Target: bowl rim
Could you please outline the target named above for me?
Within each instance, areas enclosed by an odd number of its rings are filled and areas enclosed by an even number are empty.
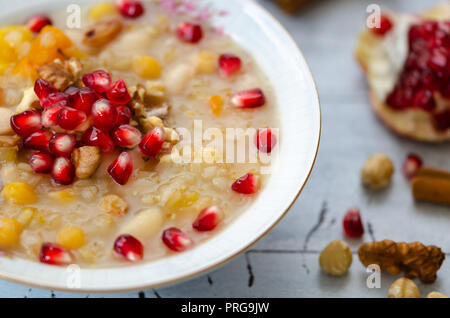
[[[233,254],[211,265],[191,273],[157,283],[148,284],[144,283],[142,285],[130,287],[119,287],[104,289],[98,288],[94,289],[86,288],[76,288],[62,287],[54,285],[50,281],[46,284],[42,284],[31,282],[26,279],[22,279],[5,275],[0,269],[0,278],[16,283],[34,287],[74,293],[113,293],[133,291],[144,289],[151,289],[164,286],[168,286],[192,279],[196,277],[207,273],[225,264],[245,252],[268,234],[286,215],[295,203],[303,190],[309,179],[317,159],[321,139],[322,127],[322,113],[319,92],[318,94],[317,84],[313,75],[311,68],[299,46],[290,33],[286,29],[274,16],[271,12],[270,12],[256,0],[246,0],[259,9],[285,36],[291,43],[293,47],[304,62],[308,75],[312,81],[314,92],[314,97],[317,101],[318,111],[318,129],[317,140],[315,144],[315,151],[305,179],[298,187],[295,195],[287,207],[267,229],[261,234],[241,247]],[[35,8],[37,4],[25,6],[28,9]],[[128,269],[133,266],[124,266]],[[97,270],[102,270],[102,268],[98,268]],[[47,3],[49,0],[43,2]],[[13,10],[18,11],[19,9]]]

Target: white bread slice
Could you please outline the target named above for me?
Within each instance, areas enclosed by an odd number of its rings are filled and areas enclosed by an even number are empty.
[[[375,89],[373,86],[377,81],[372,77],[376,76],[369,72],[380,57],[376,53],[382,44],[381,39],[366,28],[360,35],[358,41],[356,51],[356,57],[366,75],[369,85],[370,95],[370,99],[373,110],[386,125],[398,134],[415,140],[427,142],[441,142],[450,140],[450,129],[442,132],[438,131],[434,128],[431,115],[425,111],[416,108],[412,109],[398,111],[391,108],[375,94]],[[450,20],[450,3],[443,3],[420,15],[426,19],[435,20]]]

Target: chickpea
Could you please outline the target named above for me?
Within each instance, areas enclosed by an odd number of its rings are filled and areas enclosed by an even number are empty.
[[[419,290],[417,286],[411,279],[405,278],[400,278],[395,281],[390,287],[388,293],[388,298],[420,298],[420,294]]]
[[[323,250],[320,255],[319,259],[319,263],[322,270],[324,273],[335,276],[341,276],[346,274],[352,263],[352,254],[350,248],[347,243],[340,240],[334,240],[329,243]]]
[[[384,188],[388,186],[391,180],[394,171],[394,167],[392,162],[390,158],[383,154],[374,154],[366,161],[362,169],[361,173],[362,183],[369,188],[374,190],[378,190]]]
[[[448,298],[450,297],[439,292],[433,291],[434,292],[430,292],[427,296],[427,298]]]

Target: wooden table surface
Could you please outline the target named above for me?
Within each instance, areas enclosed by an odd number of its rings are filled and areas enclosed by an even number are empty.
[[[369,0],[317,0],[295,16],[286,16],[269,0],[259,1],[273,13],[295,38],[307,59],[317,82],[321,99],[323,119],[323,135],[317,162],[307,186],[289,213],[276,228],[250,250],[213,272],[174,286],[133,292],[113,294],[84,294],[56,292],[0,281],[0,297],[386,297],[388,287],[397,278],[385,273],[381,274],[381,288],[369,289],[366,284],[368,274],[359,261],[355,252],[362,242],[387,238],[400,241],[419,241],[440,246],[445,252],[450,252],[450,211],[449,207],[413,202],[408,183],[401,174],[401,165],[406,154],[412,151],[421,154],[427,164],[450,169],[450,145],[429,145],[412,142],[395,136],[376,119],[369,106],[365,81],[353,56],[356,37],[365,20],[367,5],[374,2]],[[360,184],[360,168],[367,157],[376,152],[383,152],[391,157],[397,167],[391,187],[379,193],[368,192]],[[354,257],[352,267],[346,276],[337,278],[325,275],[319,270],[318,257],[321,250],[332,239],[343,239],[351,245]],[[349,240],[343,237],[341,222],[343,216],[349,207],[360,207],[366,231],[362,240]],[[377,0],[377,4],[394,10],[418,12],[440,1],[430,0]],[[450,295],[450,260],[446,260],[443,265],[434,284],[424,285],[417,282],[423,296],[434,289]]]

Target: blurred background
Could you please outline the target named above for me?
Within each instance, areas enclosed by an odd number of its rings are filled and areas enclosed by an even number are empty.
[[[387,238],[399,241],[420,241],[424,243],[437,245],[445,251],[450,251],[450,238],[447,234],[450,227],[450,212],[448,207],[414,202],[411,195],[410,186],[401,173],[401,165],[408,152],[418,152],[428,165],[450,169],[450,149],[448,144],[434,145],[421,144],[398,137],[385,128],[377,119],[370,109],[366,81],[354,57],[357,35],[364,26],[367,6],[373,2],[384,8],[404,12],[419,12],[440,2],[430,0],[304,0],[305,4],[294,14],[289,14],[280,8],[274,0],[257,1],[271,12],[291,34],[300,47],[309,63],[317,83],[322,105],[322,139],[317,162],[307,186],[289,213],[276,228],[248,251],[213,272],[174,286],[134,292],[107,295],[97,294],[74,294],[31,288],[0,280],[0,297],[7,297],[361,297],[386,297],[388,288],[396,278],[383,272],[380,289],[370,289],[365,285],[368,274],[355,253],[362,242]],[[373,193],[365,190],[360,183],[360,169],[366,159],[372,154],[378,152],[385,153],[393,160],[396,170],[391,187],[381,192]],[[331,277],[321,273],[318,263],[319,252],[333,239],[343,239],[351,246],[353,253],[353,265],[345,277]],[[351,240],[344,238],[342,231],[342,217],[350,207],[360,207],[366,233],[361,240]],[[423,296],[434,290],[450,295],[450,260],[443,264],[435,284],[425,285],[416,280]]]

